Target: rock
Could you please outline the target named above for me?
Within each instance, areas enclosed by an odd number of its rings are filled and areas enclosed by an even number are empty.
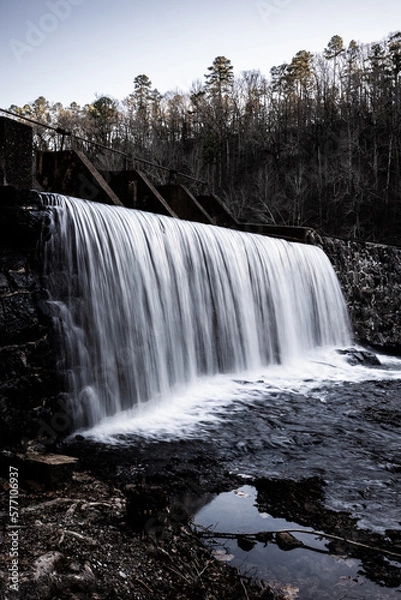
[[[290,597],[286,594],[284,594],[272,588],[268,587],[266,587],[260,594],[258,600],[290,600]]]
[[[377,347],[381,346],[386,350],[394,350],[400,353],[401,329],[401,322],[399,318],[390,318],[401,292],[400,266],[401,262],[401,248],[359,241],[341,240],[324,236],[321,246],[331,261],[339,279],[348,307],[355,337],[361,343],[371,344]]]
[[[237,540],[237,544],[240,549],[246,552],[247,552],[251,550],[255,547],[256,543],[254,540],[250,539],[245,536],[238,536]]]
[[[337,353],[345,356],[348,363],[353,366],[357,365],[372,366],[379,366],[381,365],[380,361],[375,354],[367,350],[362,349],[350,348],[345,349],[338,349]]]
[[[67,592],[90,592],[94,590],[96,585],[96,579],[90,564],[86,561],[82,569],[77,564],[73,563],[69,565],[64,555],[57,551],[51,551],[37,558],[34,564],[35,571],[34,578],[38,595],[43,600],[54,597]]]
[[[5,341],[6,335],[6,321],[2,304],[0,299],[0,339]]]
[[[261,531],[256,534],[255,539],[259,542],[266,544],[271,541],[273,540],[274,535],[272,532],[266,531]]]
[[[38,335],[39,323],[35,303],[32,295],[28,293],[20,292],[7,296],[2,299],[7,336],[8,339],[14,343],[20,341],[27,341],[35,339]]]
[[[70,480],[74,470],[78,469],[79,459],[75,457],[55,454],[42,454],[31,452],[24,454],[18,454],[13,457],[15,464],[18,468],[21,479],[38,481],[49,487],[55,486],[64,481]]]
[[[34,575],[35,581],[51,575],[51,573],[56,571],[59,563],[63,560],[63,555],[59,552],[55,551],[51,551],[41,556],[35,561],[34,566],[35,571]]]
[[[304,546],[303,542],[299,540],[291,534],[286,532],[280,532],[276,534],[276,542],[278,546],[281,550],[287,551]]]
[[[38,276],[30,272],[23,269],[19,271],[9,271],[9,278],[13,289],[18,290],[34,290],[39,288]]]
[[[26,372],[27,360],[22,346],[13,346],[11,347],[0,348],[0,380],[13,379]]]
[[[35,439],[33,440],[27,440],[24,445],[25,451],[28,453],[41,454],[45,454],[46,452],[46,446],[39,441]]]
[[[8,292],[9,290],[9,286],[7,278],[4,274],[0,273],[0,294],[4,294]]]
[[[96,586],[96,579],[90,564],[86,561],[82,570],[78,573],[61,575],[58,579],[58,591],[62,592],[66,589],[76,592],[88,593],[94,590]]]

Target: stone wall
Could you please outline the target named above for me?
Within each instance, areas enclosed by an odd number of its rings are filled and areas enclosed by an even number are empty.
[[[41,438],[47,443],[55,440],[57,436],[52,419],[56,413],[58,380],[55,371],[52,324],[46,313],[46,293],[42,286],[40,257],[37,252],[45,213],[33,205],[38,194],[18,191],[14,187],[0,187],[0,438],[3,444],[21,442]]]
[[[370,243],[349,241],[327,237],[323,237],[317,242],[327,254],[332,263],[340,281],[348,306],[356,340],[363,344],[374,346],[390,352],[401,353],[401,248]]]

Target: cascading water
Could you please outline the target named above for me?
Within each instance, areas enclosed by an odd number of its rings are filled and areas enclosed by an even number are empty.
[[[270,364],[284,363],[317,346],[342,346],[350,344],[350,332],[346,306],[335,274],[327,257],[319,248],[123,208],[97,204],[65,197],[42,194],[51,215],[51,235],[45,244],[46,270],[51,298],[49,305],[59,329],[61,351],[59,368],[66,378],[66,388],[71,398],[75,427],[91,427],[106,417],[149,401],[163,398],[176,386],[193,382],[200,376],[222,373],[236,373]]]

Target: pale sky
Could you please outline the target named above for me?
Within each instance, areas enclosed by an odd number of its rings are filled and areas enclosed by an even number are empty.
[[[144,72],[151,80],[153,87],[164,93],[171,90],[188,91],[195,80],[204,81],[204,75],[216,56],[223,55],[230,59],[236,76],[245,70],[259,70],[268,77],[271,67],[290,61],[299,50],[321,53],[333,35],[341,35],[346,45],[353,39],[366,43],[380,41],[391,32],[401,30],[401,0],[253,0],[0,0],[0,108],[8,108],[11,104],[22,105],[43,95],[51,102],[59,101],[67,106],[74,101],[82,105],[92,102],[97,96],[105,94],[121,100],[133,91],[133,79]]]

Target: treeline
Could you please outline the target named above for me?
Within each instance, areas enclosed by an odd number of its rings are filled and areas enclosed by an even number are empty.
[[[401,32],[396,32],[379,43],[360,44],[352,40],[347,46],[339,35],[332,36],[322,53],[314,55],[306,50],[299,51],[289,63],[272,68],[268,79],[259,71],[247,71],[236,77],[230,60],[223,56],[216,58],[202,81],[194,82],[190,91],[157,92],[146,74],[135,76],[132,94],[121,101],[104,96],[85,106],[52,104],[42,97],[23,107],[11,106],[11,110],[87,139],[191,175],[207,182],[208,188],[222,197],[236,216],[244,220],[314,227],[335,235],[401,244]],[[58,149],[61,137],[56,131],[37,128],[37,145],[43,149]],[[117,155],[88,147],[87,151],[102,162],[103,168],[116,168]]]

